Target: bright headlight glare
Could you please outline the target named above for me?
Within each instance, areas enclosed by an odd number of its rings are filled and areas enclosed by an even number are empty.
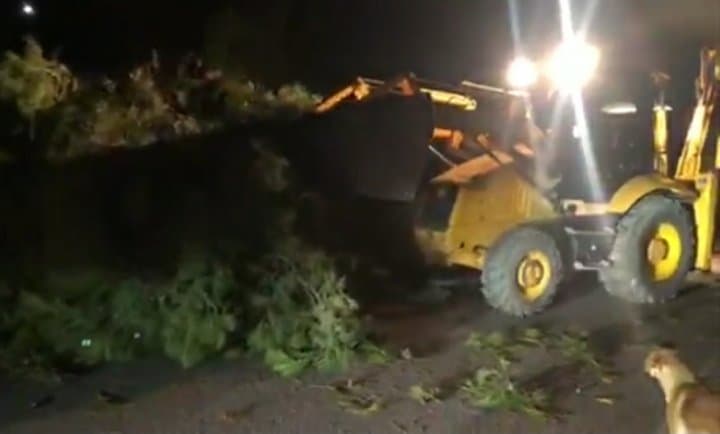
[[[23,15],[30,16],[34,16],[36,12],[35,8],[31,3],[25,2],[21,4],[21,11]]]
[[[539,72],[535,63],[528,59],[523,57],[518,57],[512,61],[507,71],[506,79],[509,86],[513,88],[520,88],[520,89],[529,87],[536,83],[539,77]]]
[[[547,66],[547,74],[557,88],[561,90],[574,90],[579,89],[588,84],[592,79],[599,64],[600,56],[598,48],[579,40],[572,40],[561,44],[550,57]]]

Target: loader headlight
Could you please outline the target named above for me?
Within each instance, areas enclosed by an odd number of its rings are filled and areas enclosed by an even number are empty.
[[[506,80],[509,86],[513,88],[523,89],[532,86],[538,81],[539,75],[538,68],[534,62],[524,57],[518,57],[512,61],[508,68],[506,75]]]
[[[32,3],[27,2],[23,2],[20,9],[21,13],[25,16],[35,16],[36,14],[36,10]]]
[[[572,91],[580,89],[589,83],[592,79],[599,64],[600,57],[600,53],[598,48],[579,39],[574,39],[563,43],[557,47],[548,60],[546,67],[546,74],[553,83],[555,88],[562,91]]]

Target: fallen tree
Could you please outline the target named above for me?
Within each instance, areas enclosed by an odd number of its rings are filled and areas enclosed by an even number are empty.
[[[36,161],[63,169],[81,160],[96,165],[88,156],[107,155],[107,159],[125,158],[120,150],[165,146],[171,154],[173,146],[201,148],[203,140],[219,140],[222,136],[207,135],[228,129],[244,130],[241,154],[249,158],[243,168],[243,230],[206,250],[186,249],[169,273],[130,272],[111,274],[92,268],[64,270],[37,270],[31,260],[5,267],[6,290],[1,293],[4,310],[0,328],[0,365],[8,371],[40,370],[44,372],[59,366],[93,366],[110,361],[120,361],[160,353],[188,367],[219,354],[232,345],[248,346],[276,371],[290,376],[311,368],[343,368],[359,355],[381,355],[368,341],[357,318],[357,303],[350,297],[331,257],[297,237],[293,217],[302,191],[287,162],[264,137],[254,138],[251,127],[261,121],[292,118],[312,107],[317,98],[295,83],[272,92],[250,81],[228,79],[193,56],[169,73],[156,57],[119,79],[81,80],[63,63],[45,57],[40,46],[28,39],[25,54],[7,53],[0,65],[0,100],[5,126],[12,127],[3,144],[6,160],[18,162]],[[223,156],[202,161],[188,160],[197,164],[219,161]]]

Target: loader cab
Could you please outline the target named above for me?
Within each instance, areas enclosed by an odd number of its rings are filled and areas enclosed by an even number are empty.
[[[587,140],[584,140],[575,118],[574,110],[569,101],[564,103],[553,101],[554,118],[548,128],[549,146],[553,155],[554,171],[561,175],[562,179],[555,190],[558,198],[597,202],[603,202],[609,199],[610,195],[628,180],[637,175],[652,172],[653,153],[652,148],[652,106],[646,98],[638,97],[624,99],[605,96],[600,91],[583,97],[585,118],[587,126]]]

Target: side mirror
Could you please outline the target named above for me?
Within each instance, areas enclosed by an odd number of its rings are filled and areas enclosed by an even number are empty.
[[[608,104],[602,107],[602,112],[606,114],[613,115],[623,115],[636,114],[638,109],[634,103],[626,102],[617,102],[615,103]]]

